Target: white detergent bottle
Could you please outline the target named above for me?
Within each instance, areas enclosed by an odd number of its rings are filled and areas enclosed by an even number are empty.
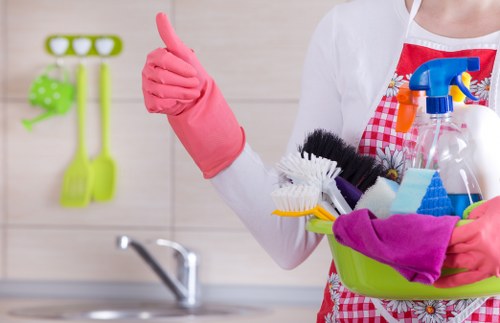
[[[483,105],[471,104],[464,104],[465,96],[458,87],[453,86],[450,92],[454,104],[453,121],[467,134],[467,138],[470,145],[472,160],[471,165],[480,187],[484,199],[490,199],[500,195],[500,117],[491,109]],[[464,85],[469,86],[471,76],[464,72],[463,79]]]
[[[415,91],[420,90],[426,91],[426,112],[430,118],[427,122],[419,126],[417,139],[413,159],[410,164],[417,168],[434,169],[438,171],[452,204],[455,215],[462,216],[464,210],[470,205],[482,199],[482,193],[472,166],[472,151],[466,136],[452,118],[453,108],[453,102],[449,92],[451,85],[456,85],[469,97],[474,100],[476,99],[462,83],[462,73],[468,71],[475,71],[479,69],[479,57],[465,58],[451,58],[435,59],[422,64],[413,74],[410,80],[410,89]]]

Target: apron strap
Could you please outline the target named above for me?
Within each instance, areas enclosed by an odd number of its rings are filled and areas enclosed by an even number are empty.
[[[382,304],[380,300],[381,299],[373,298],[369,298],[370,300],[378,311],[381,316],[389,323],[400,323],[400,321],[393,317]]]
[[[414,0],[410,11],[409,16],[408,24],[406,29],[405,38],[408,38],[410,27],[414,20],[420,8],[422,1],[423,0]]]
[[[461,323],[484,304],[488,299],[488,297],[482,297],[484,298],[479,298],[474,300],[471,304],[451,320],[450,319],[449,323]]]

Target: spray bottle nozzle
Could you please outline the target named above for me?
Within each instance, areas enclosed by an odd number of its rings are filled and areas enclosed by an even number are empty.
[[[479,70],[480,65],[478,57],[463,57],[459,58],[444,58],[431,60],[421,65],[413,74],[410,80],[410,90],[425,90],[427,93],[427,113],[434,114],[439,114],[453,111],[453,106],[451,97],[449,97],[449,87],[452,85],[457,85],[463,93],[473,100],[477,100],[470,92],[463,83],[461,77],[462,73],[469,71],[475,71]]]

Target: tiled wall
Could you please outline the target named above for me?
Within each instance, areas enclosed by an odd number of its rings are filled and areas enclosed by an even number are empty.
[[[232,0],[148,0],[85,0],[0,0],[0,197],[0,276],[6,280],[84,281],[152,281],[156,279],[132,252],[117,250],[113,243],[118,234],[128,234],[142,241],[159,237],[174,239],[200,252],[202,259],[202,281],[207,284],[319,286],[323,284],[329,262],[329,251],[325,242],[302,266],[292,271],[283,271],[265,254],[236,217],[221,201],[173,136],[163,116],[146,114],[142,100],[140,74],[147,52],[162,45],[155,28],[155,12],[164,11],[169,14],[181,38],[195,50],[206,68],[215,78],[245,129],[252,147],[269,163],[275,162],[283,154],[297,108],[302,65],[309,38],[317,22],[338,0],[301,1],[297,0],[252,1]],[[111,149],[119,167],[118,191],[114,201],[104,204],[94,203],[83,209],[64,209],[58,203],[62,175],[73,155],[76,144],[76,111],[44,121],[28,132],[21,126],[20,119],[36,116],[40,111],[29,106],[26,99],[31,81],[54,59],[43,51],[45,37],[59,33],[118,34],[124,41],[123,55],[109,60],[112,73]],[[95,156],[100,148],[99,106],[97,84],[99,59],[89,59],[89,98],[86,142],[90,155]],[[64,63],[74,71],[77,60],[69,57]],[[170,257],[162,256],[163,262],[170,266]]]

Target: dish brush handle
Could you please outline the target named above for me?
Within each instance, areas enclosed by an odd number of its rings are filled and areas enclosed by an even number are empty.
[[[348,204],[338,188],[337,187],[335,181],[331,181],[323,190],[324,193],[328,195],[335,207],[341,215],[342,214],[347,214],[352,212],[352,208]]]

